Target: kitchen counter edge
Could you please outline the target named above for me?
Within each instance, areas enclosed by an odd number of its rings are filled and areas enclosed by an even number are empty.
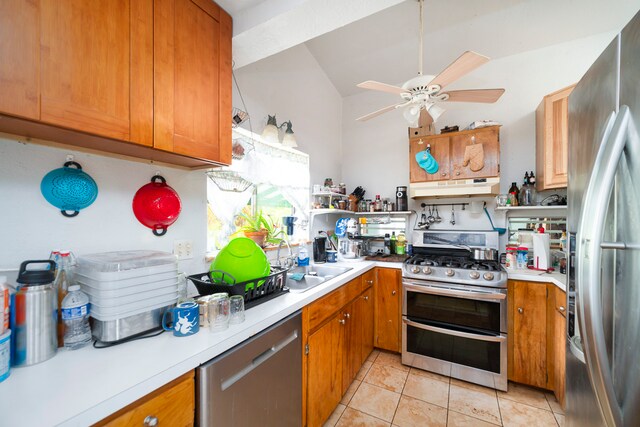
[[[526,271],[507,271],[509,280],[519,280],[532,282],[551,283],[553,284],[566,293],[566,275],[559,273],[542,273],[538,272],[530,273]]]

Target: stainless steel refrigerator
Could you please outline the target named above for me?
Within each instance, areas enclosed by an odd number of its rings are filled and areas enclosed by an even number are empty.
[[[640,127],[640,12],[630,22],[610,44],[580,81],[569,98],[569,169],[568,184],[569,270],[566,388],[566,421],[568,426],[640,426],[640,138],[638,134]]]

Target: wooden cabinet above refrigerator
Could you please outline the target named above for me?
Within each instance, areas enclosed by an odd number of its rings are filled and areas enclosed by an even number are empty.
[[[42,0],[35,2],[8,0],[0,3],[0,93],[0,132],[94,150],[189,167],[207,167],[231,163],[231,17],[210,0],[166,0],[68,1]]]
[[[410,197],[480,195],[496,194],[499,190],[500,156],[499,126],[492,126],[478,129],[428,136],[410,138]],[[438,164],[438,170],[429,174],[419,163],[416,156],[424,158],[427,148]]]

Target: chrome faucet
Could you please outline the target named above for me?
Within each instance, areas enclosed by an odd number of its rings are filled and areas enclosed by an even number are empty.
[[[294,265],[294,258],[291,247],[287,239],[280,239],[276,255],[276,265],[281,266],[287,269]],[[288,249],[288,255],[285,259],[284,266],[281,262],[280,253],[283,243],[285,243]]]

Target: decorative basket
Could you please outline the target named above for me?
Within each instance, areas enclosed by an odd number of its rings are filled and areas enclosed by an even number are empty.
[[[286,287],[287,276],[286,275],[287,269],[276,266],[271,266],[271,275],[254,279],[230,285],[223,281],[220,282],[211,280],[211,272],[207,272],[188,276],[188,279],[192,281],[196,287],[200,295],[208,295],[220,292],[225,292],[230,295],[243,295],[245,303],[245,309],[249,308],[270,300],[280,295],[289,291]],[[229,274],[218,270],[214,270],[227,277],[236,280]]]

